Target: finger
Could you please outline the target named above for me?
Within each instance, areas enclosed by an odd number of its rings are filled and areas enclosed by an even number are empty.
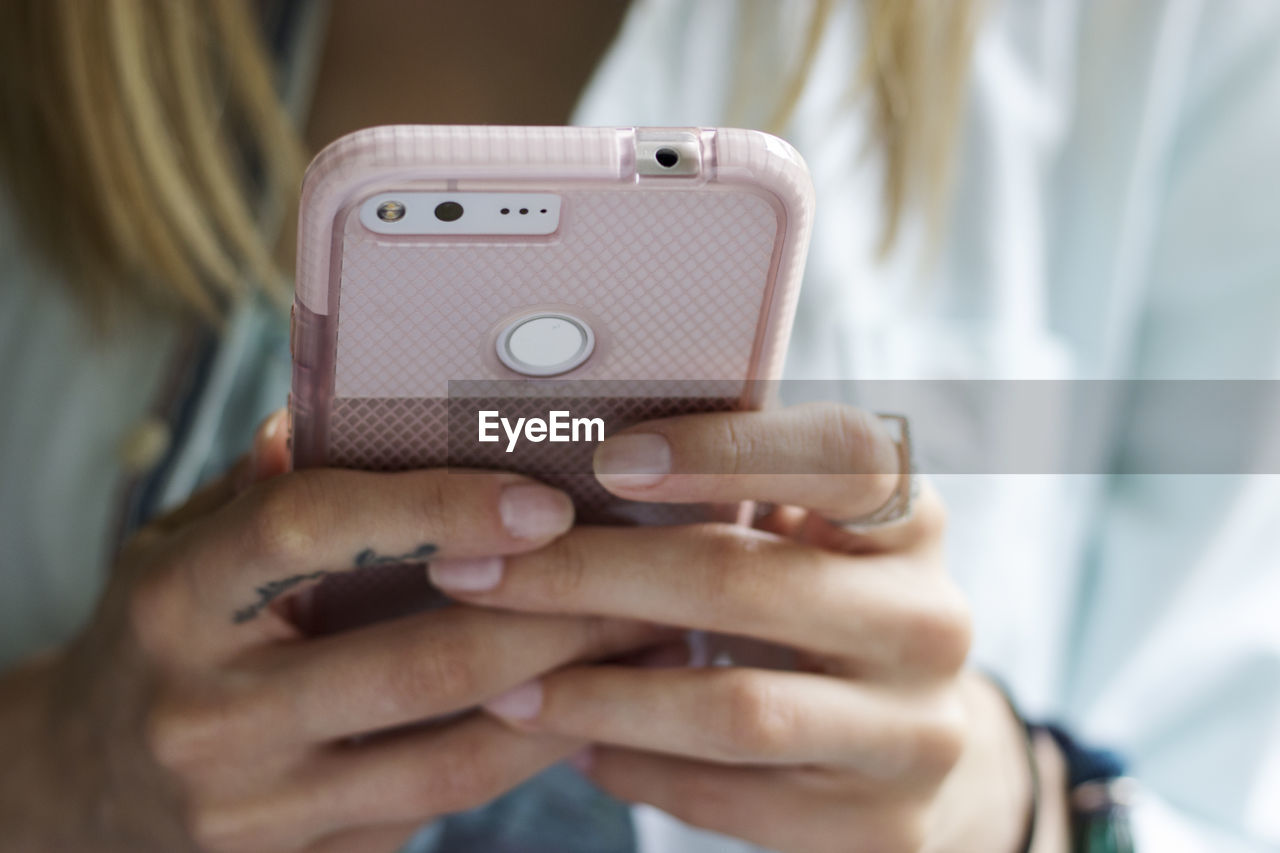
[[[247,797],[209,810],[197,817],[198,838],[214,849],[297,849],[355,828],[420,821],[482,805],[582,747],[580,741],[518,733],[480,714],[444,726],[410,732],[366,744],[320,753],[294,776],[294,781],[269,794]]]
[[[847,853],[851,851],[921,850],[922,839],[908,815],[877,797],[850,798],[830,796],[805,784],[804,772],[769,768],[730,767],[629,750],[595,747],[587,775],[604,790],[623,801],[649,804],[692,826],[726,834],[772,850],[803,850],[815,853]]]
[[[345,809],[337,809],[335,817],[348,820],[371,819],[383,821],[419,820],[470,809],[488,802],[542,770],[579,751],[584,744],[580,739],[553,737],[514,732],[479,714],[451,726],[438,734],[426,732],[371,746],[367,751],[357,751],[348,756],[339,755],[323,770],[334,778],[333,791],[341,795],[344,787],[354,796],[342,796]]]
[[[520,686],[484,704],[486,710],[525,731],[578,737],[594,742],[726,764],[773,765],[815,765],[845,769],[870,782],[903,785],[941,778],[954,764],[962,745],[963,707],[950,691],[902,691],[820,675],[731,667],[638,670],[619,666],[571,667]]]
[[[754,500],[802,506],[833,518],[856,518],[878,509],[890,499],[899,481],[899,453],[891,435],[878,417],[851,407],[825,403],[763,411],[699,414],[647,422],[606,439],[595,451],[595,474],[604,487],[625,498],[660,502],[727,502]]]
[[[899,678],[955,672],[968,653],[971,629],[966,600],[942,571],[920,571],[915,558],[897,554],[857,558],[812,547],[742,527],[710,524],[664,528],[658,536],[652,529],[581,527],[537,551],[495,560],[480,573],[465,565],[433,564],[429,570],[432,581],[452,596],[482,605],[520,611],[611,616],[751,637],[857,662],[868,674],[880,672]]]
[[[319,469],[282,475],[257,486],[182,532],[167,555],[166,563],[177,571],[158,574],[143,618],[165,621],[186,635],[206,633],[221,644],[233,633],[249,642],[262,639],[259,631],[227,632],[227,628],[257,621],[277,599],[305,588],[328,574],[390,563],[423,562],[430,558],[505,554],[538,547],[572,525],[573,505],[564,493],[515,475],[495,473],[459,473],[440,470],[389,474]]]
[[[221,730],[220,741],[235,741],[238,749],[251,753],[260,746],[324,741],[420,721],[469,708],[525,680],[569,663],[608,658],[673,637],[675,630],[635,622],[502,613],[467,607],[454,607],[264,651],[240,669],[251,677],[233,731]],[[226,713],[215,707],[204,711],[224,717]]]
[[[280,408],[266,418],[255,435],[251,457],[253,464],[253,475],[252,482],[259,482],[286,472],[292,467],[289,448],[288,411]]]

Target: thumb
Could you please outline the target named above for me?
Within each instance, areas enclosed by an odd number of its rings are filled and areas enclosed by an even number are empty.
[[[290,458],[288,445],[287,412],[284,408],[271,413],[259,426],[254,437],[247,470],[241,482],[242,488],[287,472],[290,467]]]

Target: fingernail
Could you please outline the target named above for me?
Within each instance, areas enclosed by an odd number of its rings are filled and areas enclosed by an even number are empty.
[[[636,487],[652,486],[662,481],[671,472],[671,452],[669,443],[663,435],[639,433],[615,436],[602,443],[597,449],[594,460],[595,470],[600,477],[616,478],[616,485]]]
[[[271,414],[259,427],[255,443],[267,442],[271,440],[275,437],[284,421],[286,413],[283,409]]]
[[[252,469],[256,478],[263,447],[272,442],[278,433],[284,420],[285,411],[277,411],[264,420],[258,427],[255,433],[251,448]]]
[[[594,751],[592,747],[588,746],[566,759],[566,762],[580,773],[584,774],[588,774],[594,765]]]
[[[479,558],[461,558],[433,561],[428,566],[428,576],[432,583],[444,591],[475,592],[487,591],[496,587],[501,580],[503,573],[503,560],[499,557],[483,557]]]
[[[500,717],[516,720],[530,720],[537,716],[540,711],[543,699],[543,691],[540,681],[532,680],[512,689],[483,704],[486,710]]]
[[[538,484],[518,484],[504,487],[499,498],[499,512],[504,526],[513,537],[524,539],[538,539],[557,535],[567,530],[573,522],[573,506],[568,496],[558,490]]]
[[[284,422],[287,414],[283,411],[277,411],[271,415],[259,425],[253,440],[250,454],[252,475],[255,480],[263,478],[264,474],[262,470],[262,452],[265,447],[274,441]]]

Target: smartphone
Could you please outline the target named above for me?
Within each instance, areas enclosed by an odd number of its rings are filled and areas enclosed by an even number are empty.
[[[569,491],[585,523],[670,523],[742,514],[744,508],[638,504],[609,496],[589,474],[593,442],[528,441],[514,454],[506,441],[480,442],[477,420],[485,410],[510,420],[561,410],[604,423],[607,434],[644,420],[691,412],[757,408],[765,404],[769,382],[781,374],[813,217],[813,187],[803,160],[789,143],[760,131],[718,128],[387,126],[352,133],[325,148],[308,168],[302,190],[292,337],[291,448],[295,468],[329,466],[385,471],[435,467],[500,468],[529,474]]]

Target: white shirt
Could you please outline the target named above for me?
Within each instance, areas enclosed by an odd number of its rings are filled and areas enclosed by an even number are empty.
[[[877,264],[874,249],[880,226],[880,164],[867,155],[865,116],[839,105],[859,60],[857,22],[843,3],[828,29],[794,119],[784,132],[806,158],[819,191],[815,234],[787,370],[792,378],[993,379],[1277,378],[1280,368],[1280,5],[1268,0],[1006,0],[992,4],[976,45],[972,85],[947,240],[935,268],[919,265],[922,229],[917,221],[888,262]],[[1091,475],[935,476],[949,506],[951,568],[971,598],[977,631],[974,663],[1003,675],[1030,716],[1061,719],[1082,736],[1125,751],[1146,792],[1134,818],[1142,851],[1276,849],[1280,837],[1280,476]],[[716,125],[725,123],[743,6],[758,6],[770,37],[753,46],[749,85],[762,94],[759,122],[779,84],[767,72],[792,67],[811,3],[639,0],[574,116],[580,124]],[[688,829],[650,808],[638,813],[646,852],[719,853],[751,847]],[[958,407],[954,424],[915,424],[916,433],[942,441],[964,425],[965,411]],[[1116,437],[1116,448],[1141,447],[1142,421]]]

